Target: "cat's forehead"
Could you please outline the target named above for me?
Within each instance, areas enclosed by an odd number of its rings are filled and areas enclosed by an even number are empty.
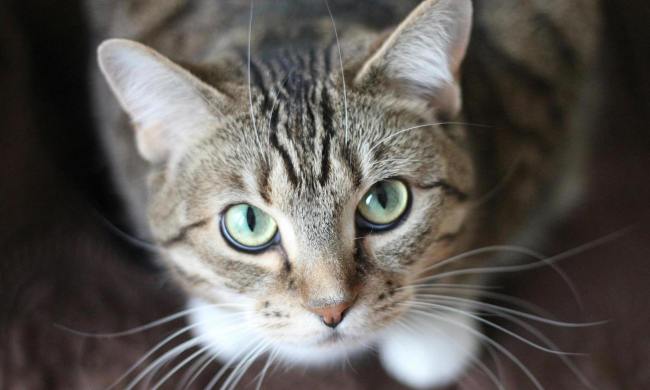
[[[253,182],[258,192],[265,201],[279,204],[290,198],[293,205],[326,205],[334,207],[349,198],[351,194],[379,180],[414,172],[426,165],[432,174],[436,171],[437,146],[432,143],[431,129],[407,128],[422,119],[409,113],[393,112],[380,102],[346,89],[334,78],[322,78],[296,73],[298,75],[267,85],[265,90],[252,84],[251,93],[252,107],[239,107],[237,114],[224,129],[216,129],[215,141],[199,154],[210,157],[219,155],[225,163],[217,174],[247,176],[249,183]]]
[[[189,152],[189,161],[199,157],[203,162],[185,177],[208,177],[206,181],[217,184],[216,192],[230,191],[233,187],[242,194],[251,195],[295,218],[321,223],[336,220],[336,216],[375,182],[393,177],[435,174],[437,161],[436,147],[425,133],[431,133],[431,129],[403,130],[425,119],[400,108],[389,107],[384,102],[345,87],[333,57],[324,51],[291,55],[266,61],[255,60],[251,62],[249,95],[245,102],[234,108],[233,114],[224,127],[216,128],[211,142],[201,144],[197,152]],[[428,172],[421,172],[424,166]]]

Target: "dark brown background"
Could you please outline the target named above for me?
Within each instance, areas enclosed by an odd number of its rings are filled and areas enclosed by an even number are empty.
[[[90,49],[80,7],[76,1],[62,2],[29,0],[0,2],[0,389],[97,389],[106,387],[152,346],[183,324],[179,321],[128,337],[96,339],[79,336],[61,329],[57,324],[87,331],[117,331],[140,325],[180,309],[183,299],[166,281],[163,273],[148,262],[146,253],[134,248],[106,227],[99,215],[105,215],[119,225],[119,210],[92,129],[86,75]],[[540,328],[564,350],[589,353],[573,360],[599,389],[650,389],[650,145],[649,122],[650,110],[650,8],[644,0],[621,1],[607,0],[603,7],[607,17],[608,42],[605,50],[608,76],[605,88],[608,103],[599,116],[587,197],[566,221],[552,230],[546,253],[558,253],[632,225],[633,229],[606,245],[576,255],[560,263],[580,293],[585,305],[580,309],[564,282],[550,269],[542,269],[503,279],[504,292],[534,302],[563,320],[610,320],[606,325],[583,329]],[[400,387],[385,376],[372,358],[344,370],[312,372],[278,370],[265,381],[265,389],[392,389]],[[548,389],[576,389],[584,387],[556,356],[532,349],[501,333],[487,332],[522,360]],[[487,353],[483,362],[500,373],[500,378],[508,389],[534,388],[518,368],[502,356],[498,364]],[[478,371],[468,374],[457,387],[461,389],[493,389],[486,377]],[[260,367],[256,367],[243,383],[248,383]],[[197,383],[207,383],[208,375]]]

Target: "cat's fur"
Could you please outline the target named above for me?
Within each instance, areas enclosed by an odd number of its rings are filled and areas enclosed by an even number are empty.
[[[145,46],[127,41],[109,41],[99,48],[100,65],[116,96],[136,127],[135,143],[125,117],[98,86],[101,124],[118,179],[139,232],[159,242],[163,261],[193,298],[190,319],[197,327],[197,333],[224,361],[242,358],[264,344],[291,363],[318,364],[338,361],[376,345],[387,370],[400,380],[417,388],[452,382],[477,352],[476,320],[458,311],[472,309],[471,300],[423,315],[412,304],[418,280],[429,273],[424,269],[454,255],[488,243],[509,242],[540,225],[556,201],[579,164],[566,161],[579,133],[584,69],[591,64],[597,42],[595,2],[584,3],[495,1],[477,4],[474,48],[462,73],[461,68],[471,25],[471,2],[463,0],[426,1],[407,14],[418,2],[376,2],[381,12],[342,12],[352,2],[332,1],[343,63],[324,2],[319,10],[312,2],[256,2],[249,59],[249,1],[114,3],[111,10],[94,7],[100,36],[136,38],[179,61],[181,67]],[[413,201],[408,218],[393,231],[359,236],[353,224],[357,201],[373,183],[397,176],[409,183]],[[219,231],[218,217],[228,205],[249,202],[273,216],[280,226],[282,245],[258,255],[242,254],[227,246]],[[305,306],[320,301],[356,301],[335,333]],[[447,263],[434,269],[436,274],[504,262],[485,255]],[[481,274],[459,274],[432,283],[481,283]],[[455,298],[477,298],[475,292],[435,290]],[[465,119],[459,115],[461,73],[464,81]],[[234,307],[207,307],[205,303],[229,303]],[[434,124],[452,119],[470,124]],[[383,30],[399,23],[391,33]]]

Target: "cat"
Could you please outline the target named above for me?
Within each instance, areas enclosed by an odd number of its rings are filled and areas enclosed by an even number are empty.
[[[197,346],[225,363],[246,365],[263,354],[292,365],[331,365],[376,349],[386,371],[399,381],[417,389],[453,383],[476,358],[482,342],[479,315],[481,288],[497,268],[515,261],[490,244],[535,241],[545,224],[578,198],[584,115],[590,107],[584,75],[596,56],[598,20],[595,0],[568,5],[558,1],[472,3],[468,0],[384,1],[374,3],[343,1],[162,1],[91,4],[97,36],[114,37],[99,45],[96,100],[100,131],[137,234],[155,241],[161,254],[157,259],[187,293],[189,322],[195,336],[187,347]],[[554,23],[574,16],[581,29],[564,29]],[[528,53],[544,52],[544,62]],[[119,105],[112,103],[104,78]]]

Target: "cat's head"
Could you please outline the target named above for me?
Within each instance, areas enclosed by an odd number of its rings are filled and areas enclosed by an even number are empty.
[[[413,285],[424,268],[454,252],[454,237],[461,234],[465,218],[465,202],[474,182],[470,155],[462,140],[435,123],[455,115],[460,108],[459,69],[468,42],[471,19],[471,1],[424,1],[396,30],[358,52],[345,51],[340,64],[337,46],[247,63],[181,67],[141,44],[123,40],[108,40],[98,49],[101,68],[117,98],[133,122],[138,151],[150,164],[150,227],[173,274],[190,292],[224,312],[230,304],[240,315],[235,323],[285,350],[304,351],[305,359],[325,360],[361,344],[398,320],[407,308]]]

